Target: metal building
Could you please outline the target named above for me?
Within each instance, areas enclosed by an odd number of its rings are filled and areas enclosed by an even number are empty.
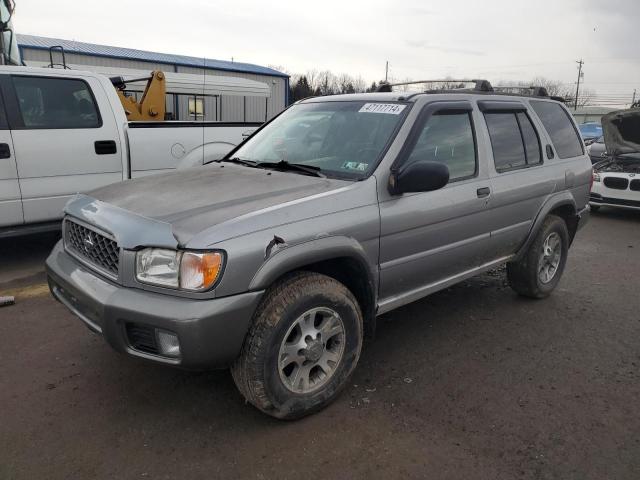
[[[160,70],[167,72],[195,74],[199,75],[233,77],[265,83],[271,88],[269,98],[246,96],[191,96],[167,94],[166,105],[170,118],[178,120],[197,120],[235,122],[261,122],[273,117],[285,108],[288,103],[289,76],[270,68],[251,64],[153,52],[79,42],[54,38],[18,34],[17,39],[22,58],[28,66],[46,66],[50,64],[50,54],[55,63],[62,63],[62,56],[59,50],[50,51],[51,47],[61,46],[65,53],[66,64],[76,68],[81,68],[99,73],[125,75],[129,72]]]

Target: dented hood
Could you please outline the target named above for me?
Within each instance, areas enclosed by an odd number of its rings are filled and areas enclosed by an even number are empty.
[[[210,165],[144,177],[115,184],[92,191],[88,195],[97,200],[146,218],[170,225],[173,234],[183,246],[197,233],[248,213],[337,189],[351,183],[346,181],[308,176],[287,172],[270,171],[225,163]]]
[[[623,154],[640,152],[640,107],[631,109],[612,112],[602,117],[602,124],[607,152],[614,157]]]

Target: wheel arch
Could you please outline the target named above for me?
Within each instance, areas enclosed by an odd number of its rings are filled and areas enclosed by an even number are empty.
[[[326,275],[344,284],[353,294],[360,305],[363,315],[365,336],[371,337],[375,331],[375,325],[378,284],[377,268],[369,259],[362,245],[353,238],[340,236],[332,236],[318,239],[292,246],[281,247],[271,255],[255,274],[250,283],[249,290],[256,290],[265,289],[290,273],[298,271],[310,271]]]
[[[561,194],[553,196],[545,202],[538,213],[528,234],[527,238],[516,254],[516,259],[521,259],[531,244],[542,227],[545,219],[549,215],[554,215],[558,216],[564,220],[567,226],[569,232],[570,244],[572,242],[578,227],[578,212],[575,200],[569,192],[562,192]]]

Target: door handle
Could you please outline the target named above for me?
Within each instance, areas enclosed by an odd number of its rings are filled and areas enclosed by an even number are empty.
[[[490,195],[490,188],[488,187],[477,188],[477,196],[478,198],[482,198],[486,197]]]
[[[6,143],[0,143],[0,159],[10,158],[11,156],[11,151],[9,145]]]
[[[96,154],[99,155],[113,154],[117,153],[116,141],[111,140],[98,140],[100,141],[95,141],[94,145]]]

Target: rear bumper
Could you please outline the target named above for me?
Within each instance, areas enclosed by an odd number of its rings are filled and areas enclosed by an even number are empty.
[[[209,300],[196,300],[155,293],[121,286],[97,276],[66,253],[59,242],[45,262],[50,290],[55,298],[65,305],[93,331],[100,334],[115,350],[156,362],[192,369],[203,369],[224,367],[229,365],[239,353],[254,312],[262,296],[263,291],[247,293]],[[175,333],[180,341],[180,357],[176,359],[140,350],[134,347],[126,329],[132,325],[139,326],[153,332],[158,329]]]
[[[589,205],[586,205],[583,209],[579,211],[577,215],[578,221],[577,230],[579,230],[585,226],[588,222],[590,218],[591,211]]]

